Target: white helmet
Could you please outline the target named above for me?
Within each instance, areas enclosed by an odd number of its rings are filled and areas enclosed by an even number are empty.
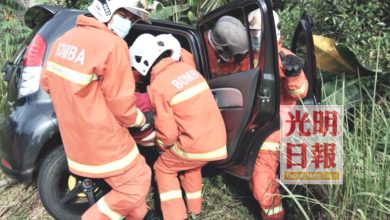
[[[210,44],[217,53],[219,57],[226,61],[232,60],[234,57],[234,55],[244,54],[248,52],[249,47],[248,46],[248,42],[245,28],[241,22],[241,21],[234,17],[230,16],[224,16],[219,18],[215,25],[215,27],[210,31],[208,36]]]
[[[104,23],[108,22],[116,11],[121,8],[122,8],[137,16],[141,19],[147,22],[149,22],[149,13],[145,10],[146,4],[146,0],[94,0],[90,6],[88,7],[88,11],[97,19],[101,22]]]
[[[163,34],[156,36],[149,34],[143,34],[136,38],[129,51],[130,55],[130,60],[133,67],[142,75],[147,75],[155,62],[165,51],[170,51],[170,56],[173,60],[178,61],[181,56],[181,46],[178,40],[170,34]]]
[[[261,30],[262,18],[260,8],[253,11],[248,14],[248,18],[249,26],[251,30]]]
[[[281,36],[280,25],[280,20],[278,15],[273,9],[273,13],[275,25],[275,29],[276,33],[277,41],[279,41]]]
[[[253,11],[248,14],[248,20],[251,36],[252,48],[257,52],[261,51],[260,50],[262,33],[262,15],[259,7],[258,9],[257,9]]]

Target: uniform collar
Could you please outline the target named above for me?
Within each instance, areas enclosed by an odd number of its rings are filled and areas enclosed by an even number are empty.
[[[88,17],[84,15],[79,15],[77,18],[76,24],[80,26],[89,26],[105,30],[109,30],[107,26],[103,23],[97,20],[96,18],[92,17]]]
[[[152,68],[151,73],[151,83],[154,80],[157,75],[158,75],[169,66],[178,61],[173,60],[172,58],[168,57],[169,58],[164,58],[162,59]]]

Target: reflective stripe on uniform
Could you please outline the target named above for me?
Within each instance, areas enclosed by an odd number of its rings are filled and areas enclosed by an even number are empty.
[[[141,110],[137,108],[137,115],[136,120],[134,124],[128,127],[140,127],[145,121],[145,117]]]
[[[266,209],[263,209],[263,210],[268,216],[277,214],[283,211],[283,209],[282,205],[272,208]]]
[[[176,144],[171,148],[174,153],[179,156],[186,159],[195,159],[193,160],[200,159],[212,159],[219,158],[223,157],[227,155],[227,152],[226,145],[221,148],[218,149],[210,152],[204,153],[189,153],[182,151]]]
[[[72,82],[78,84],[83,85],[87,85],[93,81],[98,80],[98,76],[95,74],[91,74],[81,73],[77,71],[68,68],[60,65],[56,63],[48,61],[47,66],[47,71],[52,72],[52,73]]]
[[[186,199],[198,199],[202,197],[202,191],[198,191],[196,192],[190,193],[186,193]]]
[[[304,93],[304,92],[306,89],[306,82],[302,84],[298,89],[294,90],[288,90],[288,94],[294,96],[300,95],[300,94]]]
[[[280,145],[279,143],[271,142],[264,142],[261,147],[260,150],[276,151],[279,151],[280,149]]]
[[[191,98],[208,89],[209,89],[207,82],[202,82],[189,88],[177,94],[171,99],[170,104],[172,106],[180,103]]]
[[[116,212],[110,209],[104,200],[104,197],[97,202],[97,205],[100,211],[110,218],[112,220],[120,220],[125,218]]]
[[[156,141],[157,143],[160,147],[165,149],[171,147],[169,146],[164,144],[160,139],[156,138]]]
[[[175,199],[177,199],[182,198],[182,194],[181,190],[171,190],[173,191],[163,192],[165,193],[160,193],[160,200],[161,202],[170,200]]]
[[[87,165],[78,163],[73,161],[68,158],[67,157],[69,169],[70,168],[74,170],[86,173],[97,174],[102,174],[111,172],[116,171],[122,169],[126,167],[132,163],[139,153],[137,146],[135,145],[132,150],[127,155],[122,158],[118,160],[113,161],[106,164],[98,165]]]

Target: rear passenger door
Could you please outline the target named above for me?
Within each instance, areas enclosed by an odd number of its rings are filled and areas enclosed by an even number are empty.
[[[250,175],[247,169],[249,163],[253,163],[251,154],[256,153],[261,144],[262,139],[269,134],[273,125],[272,121],[276,120],[279,110],[278,80],[277,76],[276,44],[275,37],[272,33],[273,28],[267,2],[262,0],[258,1],[234,1],[218,9],[202,19],[197,26],[202,52],[206,62],[203,63],[203,70],[220,109],[226,125],[227,135],[228,158],[224,161],[218,163],[219,166],[227,169],[230,173],[239,177],[246,178]],[[210,33],[218,19],[226,15],[234,17],[241,21],[245,28],[246,32],[246,37],[249,47],[245,60],[246,64],[241,66],[233,65],[233,68],[224,68],[223,66],[228,64],[219,58],[215,50],[210,44]],[[261,46],[259,51],[255,51],[252,46],[251,33],[249,27],[248,14],[256,9],[260,9],[262,19]]]

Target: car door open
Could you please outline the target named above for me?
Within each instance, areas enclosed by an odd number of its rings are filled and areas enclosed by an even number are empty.
[[[305,11],[301,16],[300,20],[294,33],[291,47],[291,51],[299,56],[304,59],[305,62],[304,71],[309,83],[309,87],[307,95],[303,100],[305,104],[315,104],[320,103],[321,99],[321,83],[318,83],[317,76],[316,60],[315,59],[313,38],[312,34],[310,18],[308,14]]]
[[[249,27],[248,14],[255,11],[261,14],[264,22],[269,22],[269,15],[268,4],[264,1],[259,1],[236,1],[226,5],[217,10],[200,20],[197,27],[199,31],[203,55],[207,61],[203,67],[203,72],[206,77],[211,88],[224,119],[227,133],[227,137],[228,159],[216,163],[221,167],[227,168],[228,172],[241,178],[247,178],[249,173],[245,171],[247,166],[250,163],[248,155],[257,150],[253,146],[261,146],[261,134],[267,135],[268,132],[271,132],[272,122],[277,115],[278,109],[278,80],[275,76],[277,75],[276,43],[272,41],[271,28],[273,24],[268,24],[262,23],[261,40],[261,47],[256,49],[254,48]],[[242,40],[247,41],[248,47],[247,53],[243,54],[239,59],[229,60],[224,59],[220,55],[218,50],[228,50],[224,44],[213,32],[216,25],[220,19],[226,21],[233,20],[241,22],[246,33]],[[219,41],[219,45],[213,45],[213,41]],[[234,39],[237,43],[241,43],[238,39]],[[222,17],[234,17],[226,19]],[[241,167],[238,172],[237,167]]]

